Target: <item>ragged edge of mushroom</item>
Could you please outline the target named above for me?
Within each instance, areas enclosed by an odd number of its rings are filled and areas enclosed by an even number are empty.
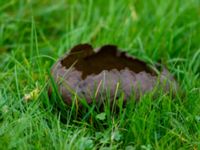
[[[124,70],[126,67],[133,71],[133,72],[137,72],[144,71],[151,74],[152,75],[156,75],[156,73],[148,64],[143,61],[136,58],[118,49],[117,46],[113,45],[105,45],[99,48],[95,49],[93,49],[91,45],[87,44],[80,44],[78,45],[71,49],[72,50],[61,59],[60,60],[61,64],[67,68],[68,68],[73,64],[74,64],[76,69],[86,74],[85,76],[95,73],[99,73],[104,70],[107,70],[106,68],[110,68],[109,70],[112,69],[116,69],[120,71],[123,67]],[[109,55],[113,54],[113,58],[121,59],[124,62],[120,63],[118,61],[115,65],[115,67],[109,64],[104,68],[100,68],[102,69],[98,71],[93,68],[95,70],[94,71],[87,74],[87,71],[88,69],[86,65],[84,69],[83,67],[84,65],[81,66],[79,65],[85,62],[86,62],[86,59],[94,59],[96,56],[98,59],[98,55],[105,55],[105,53],[109,53],[107,54]],[[76,64],[76,61],[82,61],[82,63],[81,62]],[[133,63],[134,65],[134,63],[137,65],[129,66]],[[121,69],[116,66],[120,66],[122,67]],[[105,65],[106,64],[102,64],[102,67]],[[127,61],[130,61],[130,63],[127,63]]]

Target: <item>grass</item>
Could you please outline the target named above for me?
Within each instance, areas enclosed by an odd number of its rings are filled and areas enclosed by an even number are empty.
[[[0,7],[0,124],[0,149],[128,149],[191,149],[195,150],[200,149],[200,78],[199,74],[200,70],[200,0],[147,0],[125,0],[121,1],[83,0],[79,1],[73,0],[59,0],[55,1],[41,0],[14,0],[6,1],[0,0]],[[61,122],[61,113],[53,111],[53,105],[50,104],[47,94],[47,87],[50,68],[57,58],[63,54],[70,48],[77,44],[86,42],[90,43],[95,47],[99,47],[105,44],[115,44],[129,53],[149,62],[154,63],[160,60],[166,65],[176,78],[184,94],[179,94],[173,98],[169,95],[165,95],[161,94],[157,99],[152,100],[151,95],[145,95],[138,104],[129,106],[121,110],[119,114],[113,114],[108,111],[100,113],[91,110],[89,113],[93,114],[94,123],[83,119],[76,120],[70,108],[67,115],[67,123]],[[31,96],[31,101],[24,102],[23,96]]]

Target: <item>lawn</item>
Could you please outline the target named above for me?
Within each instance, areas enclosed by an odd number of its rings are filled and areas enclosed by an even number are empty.
[[[51,0],[0,0],[0,121],[0,149],[39,149],[70,149],[75,150],[79,149],[83,150],[92,149],[124,149],[128,150],[137,149],[151,150],[152,149],[186,149],[195,150],[200,149],[200,40],[200,0],[109,0],[105,1],[101,0],[59,0],[55,1]],[[94,110],[86,112],[85,116],[77,117],[71,109],[67,108],[64,114],[59,111],[54,110],[54,105],[49,102],[48,94],[49,74],[51,67],[55,61],[72,47],[80,43],[90,43],[95,47],[99,47],[105,44],[114,44],[128,53],[134,55],[143,60],[153,63],[160,61],[170,70],[177,80],[181,92],[177,93],[175,97],[171,95],[161,94],[154,100],[150,94],[142,96],[139,103],[134,103],[122,109],[117,113],[113,113],[112,111],[100,112]],[[63,114],[68,120],[62,121]],[[90,115],[90,119],[85,119]]]

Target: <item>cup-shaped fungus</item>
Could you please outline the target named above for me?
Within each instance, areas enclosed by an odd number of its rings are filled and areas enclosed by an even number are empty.
[[[75,96],[77,100],[78,99],[85,99],[88,105],[95,102],[102,104],[106,98],[105,97],[109,96],[109,102],[111,103],[119,97],[120,93],[123,93],[123,102],[125,103],[132,98],[133,96],[135,100],[139,100],[141,96],[152,91],[156,96],[161,90],[165,93],[171,92],[175,93],[177,89],[177,84],[173,77],[166,68],[162,67],[162,69],[158,71],[155,71],[154,67],[149,65],[143,61],[140,60],[126,53],[119,50],[116,46],[110,45],[106,45],[102,47],[97,49],[93,49],[91,45],[87,44],[80,44],[71,49],[72,50],[62,58],[57,61],[52,67],[51,74],[57,86],[58,91],[66,104],[71,105],[73,102]],[[52,94],[52,90],[50,87],[50,94]]]

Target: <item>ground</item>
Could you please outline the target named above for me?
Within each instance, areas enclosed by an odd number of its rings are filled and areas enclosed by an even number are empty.
[[[65,0],[50,1],[46,0],[9,0],[11,1],[0,0],[0,7],[0,125],[0,149],[120,149],[144,149],[148,150],[153,149],[200,149],[200,74],[200,0],[119,0],[118,1],[110,0],[105,1],[101,0]],[[150,63],[154,63],[160,61],[172,72],[180,86],[181,91],[174,97],[171,95],[161,94],[155,99],[149,94],[142,97],[139,103],[133,104],[120,110],[117,114],[107,111],[101,113],[93,110],[86,112],[84,117],[78,119],[69,108],[66,114],[67,121],[61,121],[62,116],[60,112],[53,109],[54,105],[49,102],[47,91],[49,80],[49,72],[53,63],[73,46],[80,43],[90,43],[95,47],[99,47],[105,44],[115,44],[129,53],[138,57]],[[87,116],[91,116],[88,121]]]

